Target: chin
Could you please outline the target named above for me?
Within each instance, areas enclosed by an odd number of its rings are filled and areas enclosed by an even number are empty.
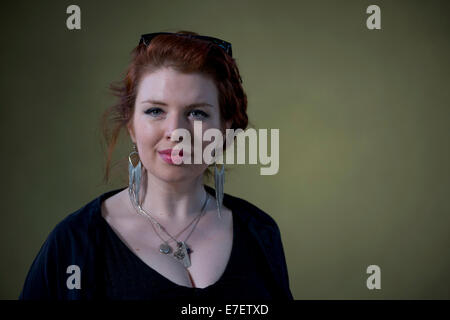
[[[189,167],[181,165],[180,166],[172,165],[158,165],[150,168],[155,168],[147,172],[157,178],[166,182],[172,183],[183,182],[181,181],[191,180],[195,178],[194,173]]]

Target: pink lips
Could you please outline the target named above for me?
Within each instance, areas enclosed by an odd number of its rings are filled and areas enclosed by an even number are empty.
[[[164,161],[170,164],[174,164],[173,160],[172,159],[171,154],[173,149],[167,149],[159,151],[158,152],[159,154]],[[178,156],[181,157],[183,156],[183,150],[179,150]]]

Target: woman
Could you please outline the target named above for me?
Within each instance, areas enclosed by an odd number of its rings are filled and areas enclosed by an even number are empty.
[[[103,194],[66,218],[56,226],[43,245],[32,265],[19,299],[163,299],[178,298],[293,299],[290,289],[285,258],[278,225],[269,215],[246,201],[223,193],[224,171],[214,164],[215,190],[203,184],[203,178],[209,167],[207,161],[175,163],[175,158],[193,159],[193,155],[173,151],[179,142],[195,142],[194,123],[199,120],[203,131],[215,128],[224,133],[226,129],[246,129],[248,122],[246,111],[247,100],[236,63],[232,56],[231,43],[185,31],[174,33],[158,33],[143,35],[138,45],[133,51],[133,58],[122,85],[112,87],[120,102],[108,110],[105,118],[113,121],[114,127],[108,141],[107,179],[112,151],[121,130],[126,129],[134,146],[129,156],[129,186]],[[174,138],[174,133],[182,128],[191,133],[192,141],[183,141],[184,137]]]

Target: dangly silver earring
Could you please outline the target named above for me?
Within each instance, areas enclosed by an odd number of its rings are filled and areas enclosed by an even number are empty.
[[[128,160],[129,158],[129,167],[128,165],[129,173],[129,191],[133,198],[136,204],[139,204],[139,194],[141,182],[142,172],[142,164],[140,160],[139,155],[136,144],[133,144],[133,149],[129,155]]]
[[[221,218],[221,207],[223,202],[224,190],[224,177],[225,179],[224,170],[224,164],[222,164],[222,167],[220,171],[219,171],[217,167],[217,163],[215,163],[214,167],[215,187],[216,202],[217,206],[218,214],[219,218]]]

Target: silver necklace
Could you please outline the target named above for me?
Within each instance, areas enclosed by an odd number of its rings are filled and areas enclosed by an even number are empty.
[[[203,214],[206,207],[209,201],[209,196],[206,191],[206,198],[199,214],[181,231],[174,237],[158,222],[150,214],[145,211],[134,196],[129,188],[129,193],[130,199],[137,212],[142,215],[149,219],[152,223],[152,227],[157,235],[163,242],[160,246],[159,253],[165,254],[169,254],[173,252],[172,256],[178,261],[183,264],[185,268],[191,267],[191,263],[189,255],[192,251],[186,242],[194,230]],[[184,241],[178,241],[176,238],[182,233],[191,225],[195,222],[195,224],[191,231],[185,239]],[[153,224],[157,225],[159,230],[165,232],[171,239],[165,240],[163,239],[155,228]],[[176,242],[177,248],[174,252],[169,244],[172,240]]]

